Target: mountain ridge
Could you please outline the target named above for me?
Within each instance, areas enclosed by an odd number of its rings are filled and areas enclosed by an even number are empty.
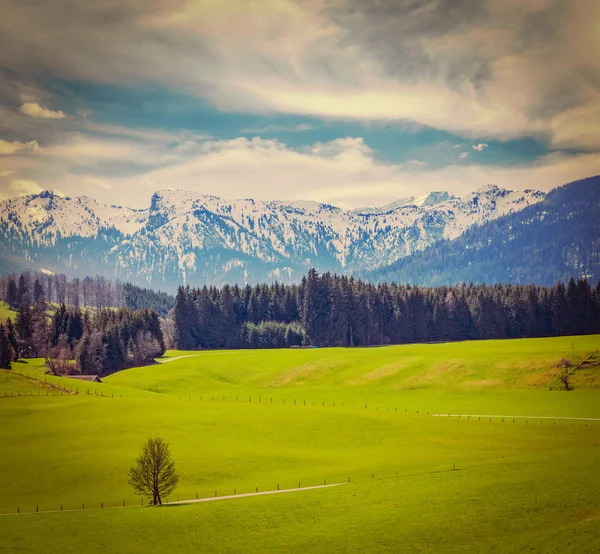
[[[381,282],[397,282],[428,286],[452,285],[463,282],[484,283],[533,283],[550,287],[558,281],[567,282],[570,277],[587,279],[593,281],[600,279],[600,176],[594,176],[569,183],[550,191],[542,201],[467,230],[454,240],[445,240],[397,261],[387,267],[363,274],[369,280]]]
[[[4,256],[20,256],[28,263],[71,274],[81,274],[94,270],[108,277],[164,287],[183,282],[222,284],[227,281],[240,283],[275,280],[292,281],[299,278],[308,268],[349,273],[370,270],[393,262],[442,239],[455,238],[469,227],[521,209],[544,198],[544,193],[537,191],[510,191],[491,184],[459,198],[443,192],[426,195],[416,203],[400,206],[383,213],[358,213],[311,201],[266,201],[250,199],[230,200],[183,190],[164,189],[154,193],[148,208],[138,210],[122,206],[102,204],[88,197],[63,197],[47,192],[0,201],[0,242]]]

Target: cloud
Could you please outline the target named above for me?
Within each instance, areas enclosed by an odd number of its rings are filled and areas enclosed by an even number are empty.
[[[93,178],[89,178],[86,180],[86,184],[87,183],[94,186],[99,187],[106,190],[110,190],[113,188],[112,187],[111,183],[103,179]]]
[[[168,188],[184,189],[231,198],[244,198],[321,201],[347,208],[381,204],[408,196],[420,195],[437,190],[445,190],[454,194],[465,194],[489,182],[512,189],[537,188],[545,190],[582,177],[600,173],[600,153],[569,155],[557,153],[543,157],[526,166],[499,167],[459,162],[442,168],[430,167],[417,160],[395,163],[381,161],[362,137],[346,137],[295,148],[275,139],[242,137],[226,140],[192,140],[182,150],[167,137],[144,140],[132,136],[116,138],[78,135],[60,145],[48,147],[37,157],[4,157],[2,169],[18,172],[18,190],[12,189],[9,195],[28,193],[41,189],[60,189],[70,196],[80,195],[90,188],[89,194],[100,201],[147,208],[151,196],[156,190]]]
[[[4,191],[0,190],[0,200],[20,196],[38,194],[44,190],[36,181],[25,179],[17,179],[11,181],[10,185]],[[64,196],[64,193],[56,189],[52,192],[60,196]]]
[[[286,0],[202,2],[132,0],[118,5],[66,0],[51,2],[4,1],[0,35],[11,48],[0,48],[0,66],[8,69],[14,79],[35,80],[49,73],[59,78],[129,86],[154,84],[203,98],[219,109],[238,112],[297,114],[366,122],[413,121],[471,138],[487,137],[501,139],[536,135],[555,148],[600,148],[592,126],[598,119],[598,74],[600,67],[598,26],[600,3],[586,1],[537,0],[523,3],[515,0],[438,0],[434,2],[349,0]]]
[[[12,180],[9,191],[11,196],[19,196],[32,194],[36,194],[42,191],[43,189],[39,184],[34,181],[30,180]]]
[[[488,144],[484,143],[480,143],[476,145],[473,145],[472,147],[473,149],[478,151],[480,152],[484,150],[484,149],[488,147]]]
[[[459,155],[459,158],[464,159],[468,158],[470,155],[470,153],[468,152],[464,152]]]
[[[14,170],[12,170],[2,169],[2,166],[0,164],[0,178],[3,178],[14,173]]]
[[[456,149],[461,147],[461,144],[457,144],[451,147],[454,149]]]
[[[20,151],[25,150],[37,151],[41,150],[36,140],[30,141],[25,143],[17,141],[6,141],[0,138],[0,155],[12,155]]]
[[[304,123],[301,124],[285,126],[287,125],[267,125],[263,127],[254,127],[243,129],[242,132],[244,133],[260,135],[265,134],[269,134],[283,132],[290,132],[294,133],[299,132],[304,132],[316,129],[318,128],[318,126]]]
[[[55,111],[45,108],[41,106],[37,103],[31,102],[27,102],[20,106],[20,110],[21,112],[34,118],[53,119],[61,119],[66,117],[66,115],[62,110]]]

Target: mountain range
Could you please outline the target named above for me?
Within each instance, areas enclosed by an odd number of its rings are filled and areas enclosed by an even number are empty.
[[[441,191],[405,199],[383,207],[346,211],[330,205],[307,201],[282,202],[245,199],[232,201],[182,190],[163,190],[153,194],[149,208],[137,210],[121,206],[104,205],[88,197],[64,197],[48,192],[0,201],[0,270],[41,269],[78,276],[99,274],[111,278],[171,290],[180,283],[202,284],[245,283],[263,281],[296,282],[309,268],[346,273],[364,273],[390,264],[439,242],[456,238],[473,225],[480,225],[506,214],[519,211],[544,199],[544,193],[535,190],[513,191],[489,185],[460,198]]]
[[[570,277],[587,279],[593,284],[600,280],[600,175],[571,183],[550,191],[542,201],[488,222],[471,228],[454,240],[444,240],[396,261],[389,266],[364,275],[369,280],[437,286],[464,282],[487,283],[532,283],[549,286],[559,281],[567,282]]]

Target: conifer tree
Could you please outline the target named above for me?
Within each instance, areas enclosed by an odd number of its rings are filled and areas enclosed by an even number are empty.
[[[192,349],[198,345],[194,339],[193,330],[195,326],[195,311],[193,303],[191,301],[191,294],[189,290],[181,286],[178,290],[175,301],[174,314],[174,319],[176,330],[176,340],[178,349]]]
[[[5,326],[2,324],[0,324],[0,368],[10,370],[12,366],[11,367],[12,355],[12,351],[10,343],[7,335]]]
[[[44,293],[43,288],[39,280],[39,279],[36,278],[34,285],[33,298],[33,302],[37,302],[43,297]]]
[[[31,353],[33,329],[32,311],[30,305],[26,304],[20,304],[16,317],[15,324],[19,341],[21,345],[20,351],[28,357]]]
[[[18,299],[17,301],[18,296],[17,287],[14,279],[11,276],[8,280],[6,295],[6,300],[9,305],[13,307],[18,305]]]
[[[7,318],[6,325],[6,332],[9,343],[12,350],[13,356],[12,360],[16,362],[19,358],[19,346],[16,331],[14,326],[10,318]]]
[[[31,299],[29,296],[29,290],[26,279],[25,274],[20,274],[17,292],[17,302],[21,304],[31,304]]]

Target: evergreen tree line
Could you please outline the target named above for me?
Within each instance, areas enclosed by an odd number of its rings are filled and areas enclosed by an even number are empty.
[[[138,287],[130,284],[110,281],[101,276],[69,279],[64,274],[55,274],[33,273],[26,272],[21,274],[11,274],[0,277],[0,300],[4,301],[14,308],[22,304],[33,304],[43,297],[47,302],[72,307],[77,309],[87,307],[99,310],[110,307],[115,308],[126,307],[134,309],[155,309],[160,316],[166,316],[174,304],[174,297],[166,293]]]
[[[560,282],[551,288],[532,285],[466,285],[431,288],[370,283],[327,273],[319,275],[313,268],[299,285],[276,284],[239,287],[235,286],[193,288],[179,287],[173,312],[175,345],[182,349],[207,348],[255,348],[303,346],[363,346],[406,343],[552,336],[600,333],[600,281],[594,288],[584,279],[570,279],[566,286]]]
[[[107,374],[130,366],[151,363],[155,357],[163,354],[166,348],[158,314],[152,310],[133,310],[128,308],[112,309],[103,309],[92,315],[87,311],[62,305],[49,317],[47,304],[43,296],[33,304],[20,304],[13,327],[9,317],[5,326],[0,326],[0,331],[9,343],[11,362],[21,357],[43,357],[54,374],[78,373],[87,374]],[[0,336],[0,364],[3,363],[4,341]],[[11,369],[9,364],[0,367]]]

